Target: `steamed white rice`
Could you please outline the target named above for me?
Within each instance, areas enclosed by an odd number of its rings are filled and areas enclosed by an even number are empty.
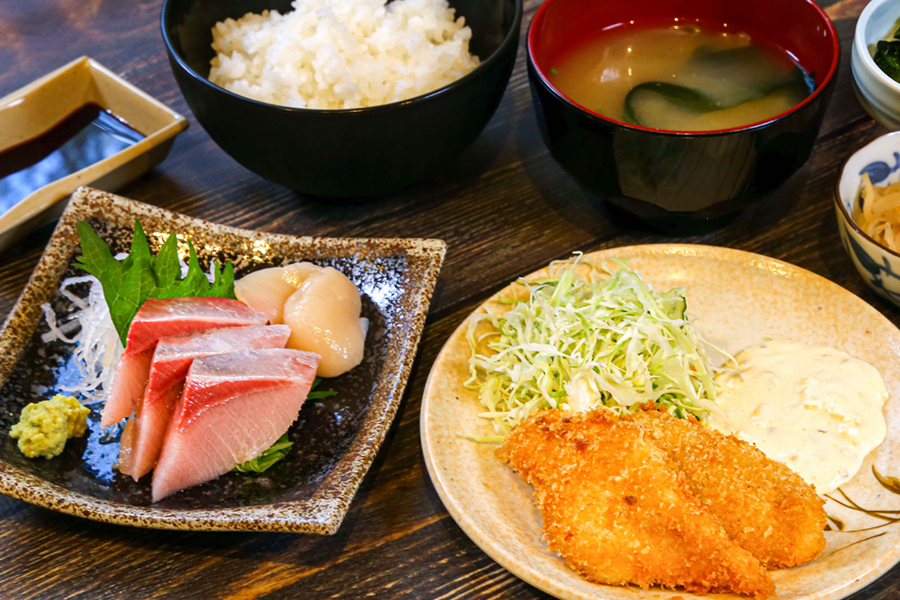
[[[266,11],[259,15],[250,13],[237,20],[228,19],[213,28],[213,48],[218,55],[211,61],[210,81],[235,93],[265,102],[299,108],[340,109],[372,106],[408,99],[440,88],[464,76],[479,64],[479,59],[469,52],[470,29],[445,0],[395,0],[388,4],[383,0],[294,0],[292,12],[282,15],[275,11]]]

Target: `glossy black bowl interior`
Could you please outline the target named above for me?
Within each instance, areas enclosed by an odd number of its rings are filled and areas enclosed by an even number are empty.
[[[675,234],[688,234],[722,225],[747,205],[777,189],[808,160],[833,89],[840,52],[836,34],[827,16],[810,0],[760,0],[754,3],[724,2],[717,0],[648,0],[639,6],[629,0],[546,0],[532,21],[528,35],[528,69],[532,95],[542,135],[553,157],[582,187],[605,202],[611,214],[635,217],[655,229]],[[718,132],[669,132],[640,127],[599,115],[575,103],[554,88],[549,71],[556,57],[573,43],[615,24],[635,19],[665,22],[679,17],[699,18],[756,34],[761,31],[779,45],[792,52],[816,78],[816,90],[799,106],[766,122]]]
[[[241,164],[266,179],[307,194],[330,197],[362,197],[391,193],[429,176],[473,142],[496,110],[510,77],[516,55],[522,11],[522,0],[449,0],[458,17],[463,15],[473,34],[469,50],[481,58],[480,66],[458,81],[433,92],[405,101],[376,107],[344,110],[293,109],[255,101],[232,93],[207,81],[213,55],[211,28],[219,21],[269,9],[290,11],[290,0],[165,0],[162,11],[162,30],[174,75],[193,113],[217,144]]]

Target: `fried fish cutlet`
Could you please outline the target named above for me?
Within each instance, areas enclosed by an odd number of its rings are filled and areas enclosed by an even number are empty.
[[[727,591],[764,598],[775,590],[767,571],[751,553],[737,545],[695,496],[683,474],[660,447],[653,442],[643,428],[608,411],[577,414],[553,410],[536,413],[513,430],[498,453],[535,489],[535,499],[543,518],[543,530],[550,549],[559,553],[573,569],[594,582],[618,585],[633,583],[645,588],[655,584],[694,592]]]
[[[822,499],[816,495],[814,488],[786,466],[770,459],[754,446],[733,436],[727,436],[691,421],[675,418],[664,412],[652,410],[625,417],[646,428],[654,441],[669,453],[670,457],[684,473],[694,493],[723,526],[731,538],[751,553],[766,567],[772,569],[799,565],[819,557],[825,546],[824,531],[826,520]]]

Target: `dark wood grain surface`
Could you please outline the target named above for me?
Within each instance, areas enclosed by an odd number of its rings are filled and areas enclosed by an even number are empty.
[[[676,240],[651,233],[618,227],[554,164],[540,138],[528,89],[523,49],[500,109],[473,146],[429,181],[390,199],[350,205],[320,204],[264,181],[240,166],[218,148],[191,115],[169,69],[158,27],[161,0],[0,0],[0,97],[79,56],[87,54],[191,119],[190,129],[178,139],[169,158],[155,170],[119,192],[123,195],[198,217],[246,228],[293,234],[338,236],[437,237],[450,246],[409,386],[393,428],[337,535],[328,538],[282,534],[209,534],[141,530],[93,523],[0,497],[0,598],[226,598],[232,600],[299,598],[547,598],[494,563],[463,534],[444,509],[425,472],[417,427],[421,396],[430,365],[449,334],[472,309],[508,281],[574,251]],[[860,107],[852,91],[849,58],[854,26],[866,0],[824,1],[840,35],[843,53],[838,83],[812,159],[776,195],[719,231],[678,241],[734,247],[782,259],[822,275],[857,294],[900,325],[900,311],[866,289],[840,244],[831,200],[838,166],[848,153],[884,132]],[[36,263],[51,230],[35,231],[17,248],[0,256],[0,315],[7,314]],[[900,566],[852,598],[892,599],[900,596]],[[523,30],[541,1],[527,0]]]

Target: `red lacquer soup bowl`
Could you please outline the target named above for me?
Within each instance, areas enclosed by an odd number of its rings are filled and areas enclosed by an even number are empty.
[[[754,201],[777,189],[807,161],[819,130],[836,77],[840,54],[838,38],[830,18],[811,0],[759,0],[752,2],[697,0],[546,0],[531,21],[527,40],[529,79],[542,136],[553,157],[582,187],[605,202],[612,215],[625,214],[666,232],[687,234],[720,225]],[[786,112],[764,121],[730,129],[696,132],[651,129],[605,116],[578,104],[554,87],[553,76],[555,62],[575,45],[596,38],[617,27],[637,27],[645,24],[673,23],[677,20],[720,24],[730,30],[740,31],[786,50],[815,79],[812,95]]]

